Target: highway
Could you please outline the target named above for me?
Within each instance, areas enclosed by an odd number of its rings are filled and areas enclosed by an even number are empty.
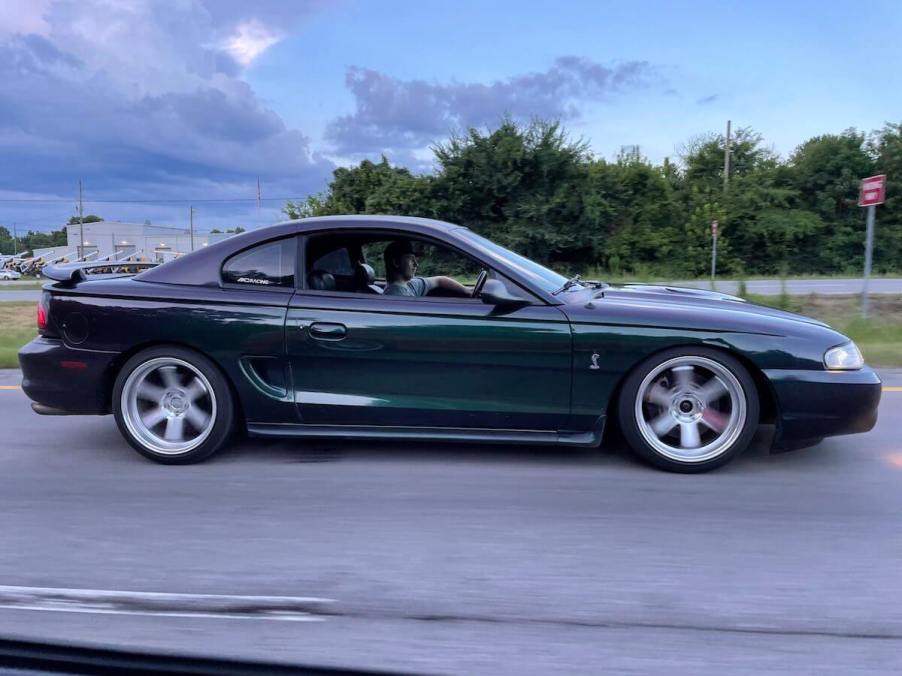
[[[786,281],[785,288],[790,295],[806,295],[814,293],[824,295],[846,295],[862,293],[863,279],[796,279]],[[869,292],[876,294],[902,294],[902,278],[877,278],[869,281]],[[782,294],[783,286],[779,280],[751,280],[746,283],[748,293],[773,296]],[[17,290],[12,286],[0,287],[0,301],[38,301],[41,292],[37,290]],[[716,290],[725,293],[734,294],[738,292],[738,281],[718,281],[715,285]],[[710,289],[710,281],[675,281],[671,285]]]
[[[721,471],[699,476],[670,475],[644,467],[618,447],[599,450],[380,443],[299,443],[247,441],[203,465],[163,467],[142,459],[121,440],[111,417],[38,417],[31,412],[14,370],[0,373],[0,635],[293,662],[436,673],[758,673],[811,674],[900,673],[902,665],[902,371],[885,371],[879,425],[869,434],[827,440],[815,448],[775,455],[765,452],[770,430],[763,430],[748,453]]]

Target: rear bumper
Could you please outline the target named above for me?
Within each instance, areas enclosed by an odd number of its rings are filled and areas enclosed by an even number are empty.
[[[880,379],[872,369],[866,367],[858,371],[838,372],[828,371],[772,370],[764,371],[774,390],[779,408],[778,434],[774,445],[794,445],[803,440],[814,440],[829,436],[867,432],[876,424],[882,385]]]
[[[23,347],[18,354],[23,377],[22,389],[31,400],[50,408],[76,414],[105,414],[110,412],[109,386],[114,376],[113,364],[117,354],[69,348],[59,339],[38,337]]]

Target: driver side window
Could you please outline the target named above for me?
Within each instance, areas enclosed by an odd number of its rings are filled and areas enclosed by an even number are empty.
[[[389,295],[398,295],[406,297],[439,297],[458,296],[434,285],[434,278],[450,277],[471,290],[483,268],[480,263],[448,247],[428,241],[409,238],[395,238],[368,242],[362,248],[366,262],[374,268],[375,275]],[[411,274],[411,279],[400,277],[396,268],[399,262],[413,265],[404,272]],[[413,291],[400,291],[401,286],[410,287]],[[388,288],[393,282],[395,288]]]
[[[375,294],[414,299],[425,296],[463,298],[463,293],[471,293],[474,285],[483,269],[483,265],[453,248],[428,240],[383,233],[369,235],[352,233],[345,235],[334,233],[311,238],[307,243],[306,284],[308,289],[361,294]],[[447,288],[447,283],[435,278],[452,278],[466,288],[462,293],[458,286],[456,293]]]

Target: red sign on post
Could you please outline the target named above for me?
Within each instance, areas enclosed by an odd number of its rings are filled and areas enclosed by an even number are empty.
[[[865,178],[861,180],[860,189],[860,193],[858,205],[864,207],[878,205],[884,203],[885,199],[885,193],[886,175],[878,175],[871,177]]]

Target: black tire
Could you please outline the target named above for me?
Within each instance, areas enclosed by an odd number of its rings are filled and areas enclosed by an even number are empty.
[[[618,415],[621,431],[628,444],[640,458],[663,470],[681,473],[697,473],[709,471],[730,462],[748,447],[758,427],[760,408],[757,391],[753,378],[738,359],[721,351],[703,347],[688,346],[666,350],[651,356],[636,367],[625,380],[618,399]],[[744,411],[744,421],[741,414],[729,430],[729,434],[724,433],[719,441],[715,438],[711,443],[717,454],[711,458],[687,459],[669,455],[651,443],[643,433],[650,434],[649,426],[641,427],[637,410],[637,398],[641,397],[640,389],[648,376],[664,365],[679,358],[698,358],[704,364],[714,362],[731,374],[736,381],[730,381],[734,387],[738,383],[738,390],[730,397],[742,397],[742,403],[737,400],[736,405],[740,411]],[[709,430],[704,434],[717,434],[712,429],[702,426],[696,429]],[[662,417],[668,409],[660,409]],[[686,448],[695,449],[689,443]],[[643,408],[649,404],[638,404]],[[667,442],[659,440],[666,447]]]
[[[176,346],[163,345],[146,349],[131,357],[121,368],[114,384],[112,400],[115,419],[120,432],[129,444],[143,456],[161,464],[176,465],[196,463],[206,459],[226,445],[234,430],[236,415],[231,389],[225,377],[212,361],[196,351]],[[176,360],[200,373],[213,394],[205,392],[204,396],[214,403],[209,414],[211,421],[204,428],[205,437],[195,446],[183,452],[158,452],[140,437],[140,433],[129,427],[129,420],[134,425],[135,416],[126,413],[122,408],[129,405],[130,397],[123,401],[123,395],[130,376],[140,369],[146,369],[148,365],[165,359]]]

